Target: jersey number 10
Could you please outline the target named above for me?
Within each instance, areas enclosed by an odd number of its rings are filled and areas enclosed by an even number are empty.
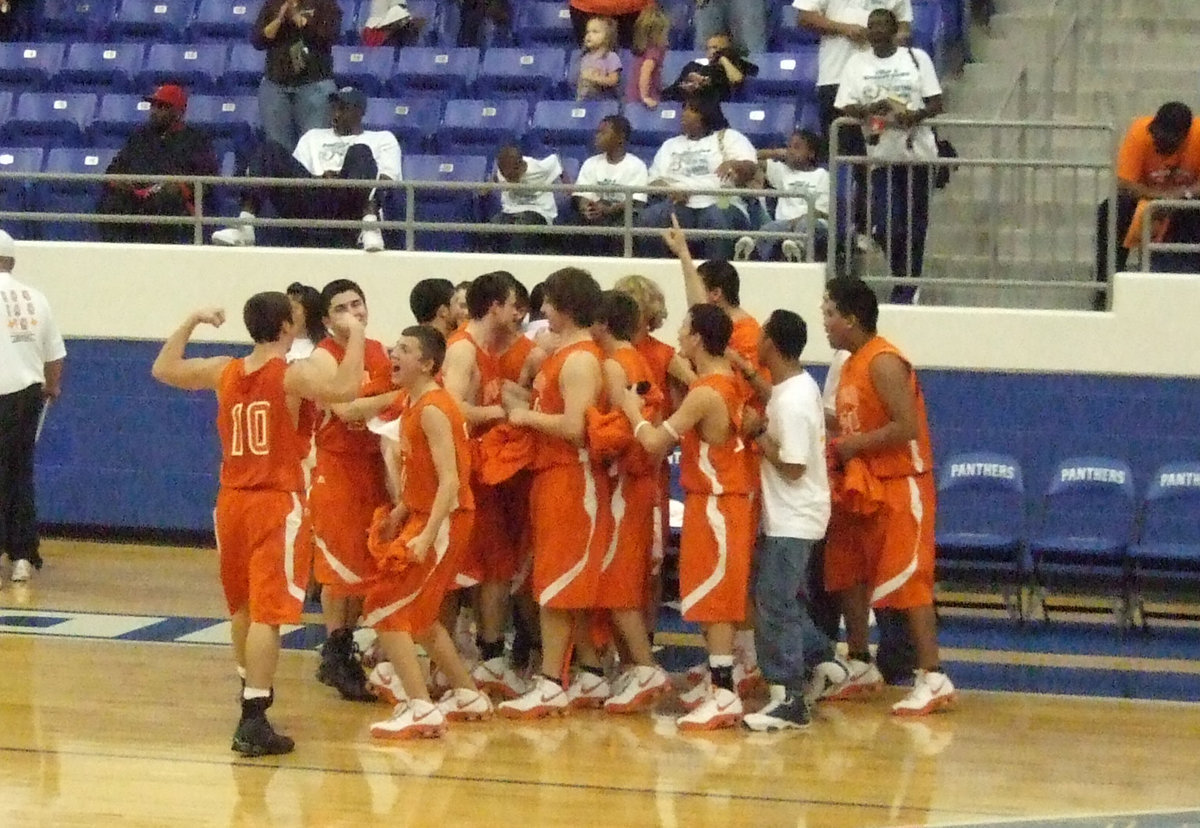
[[[232,427],[230,452],[231,456],[243,456],[247,447],[251,455],[264,456],[269,453],[269,422],[270,402],[261,400],[246,404],[238,402],[231,407]]]

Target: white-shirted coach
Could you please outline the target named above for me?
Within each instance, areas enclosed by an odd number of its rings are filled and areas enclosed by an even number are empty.
[[[15,243],[10,235],[0,229],[0,308],[4,310],[5,328],[0,337],[0,549],[8,553],[13,564],[11,577],[15,581],[28,581],[34,568],[41,568],[34,488],[34,449],[40,417],[45,404],[60,394],[65,351],[64,342],[53,320],[48,302],[42,293],[16,280],[12,274],[15,263]]]

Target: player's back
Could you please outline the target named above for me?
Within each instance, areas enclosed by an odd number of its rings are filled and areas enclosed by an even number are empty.
[[[474,498],[470,484],[471,474],[470,456],[471,452],[466,422],[456,401],[447,391],[439,387],[422,395],[408,406],[401,417],[402,487],[402,500],[412,512],[431,512],[438,486],[438,476],[429,442],[421,423],[424,408],[434,407],[441,411],[448,419],[455,450],[458,476],[457,509],[474,509]]]
[[[727,439],[718,444],[709,443],[700,436],[699,425],[686,431],[681,438],[680,481],[685,492],[696,494],[748,494],[755,490],[757,483],[746,460],[746,448],[739,434],[744,400],[735,378],[729,375],[717,374],[700,377],[693,382],[689,390],[705,387],[711,388],[719,394],[729,414],[730,433]]]
[[[284,386],[284,377],[287,367],[284,359],[272,359],[255,371],[247,373],[244,359],[235,359],[228,364],[222,373],[217,391],[217,425],[222,447],[221,487],[238,489],[263,489],[296,492],[304,490],[301,462],[306,453],[306,442],[298,430],[296,415],[290,408]]]

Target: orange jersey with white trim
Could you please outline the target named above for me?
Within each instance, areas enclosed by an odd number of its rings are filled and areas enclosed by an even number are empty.
[[[464,327],[459,329],[452,334],[447,342],[447,347],[464,340],[470,342],[474,349],[476,365],[479,377],[476,398],[468,402],[476,406],[491,406],[500,404],[502,379],[499,375],[496,358],[476,341]],[[480,427],[475,429],[472,436],[476,436],[487,428]]]
[[[871,432],[890,423],[890,417],[870,375],[870,364],[880,354],[894,354],[902,359],[909,368],[909,387],[916,401],[918,434],[916,438],[903,444],[858,455],[877,478],[909,476],[932,471],[932,452],[924,396],[911,364],[896,347],[881,336],[875,336],[849,357],[843,366],[836,397],[836,411],[840,435],[845,436]]]
[[[560,374],[565,363],[572,354],[581,351],[591,353],[601,365],[605,357],[600,348],[590,338],[559,349],[546,358],[534,380],[530,406],[535,410],[550,414],[561,414],[565,412],[565,403],[560,386]],[[579,447],[562,438],[538,432],[533,468],[542,469],[557,465],[573,464],[579,462]],[[597,399],[597,407],[603,408],[602,399]]]
[[[307,453],[305,438],[299,431],[296,417],[289,407],[283,381],[288,364],[281,358],[271,360],[252,373],[245,373],[245,359],[234,359],[222,371],[217,390],[217,428],[222,448],[220,483],[223,488],[270,490],[299,493],[305,489],[301,462]]]
[[[522,335],[518,335],[506,350],[496,356],[497,373],[501,380],[519,381],[523,367],[529,355],[535,347],[533,341]]]
[[[758,321],[748,315],[733,322],[733,328],[729,343],[729,347],[743,357],[769,384],[770,380],[769,373],[759,360],[758,347],[762,329]],[[739,373],[736,378],[737,383],[746,400],[754,400],[754,407],[761,411],[765,408],[757,399],[750,383]]]
[[[325,409],[320,414],[315,430],[315,441],[318,453],[329,452],[352,455],[379,455],[379,438],[367,429],[364,422],[346,422],[337,417],[331,410]],[[393,390],[391,379],[391,364],[386,349],[379,341],[367,339],[364,348],[364,373],[358,396],[363,397],[375,396]],[[326,338],[316,345],[332,354],[339,364],[345,355],[345,349],[331,338]]]
[[[650,390],[641,397],[644,403],[642,414],[646,419],[655,422],[660,421],[664,416],[665,400],[662,388],[655,381],[652,370],[642,355],[633,346],[616,350],[610,357],[620,365],[625,374],[627,386],[635,386],[641,382],[650,382]],[[635,438],[622,454],[619,463],[621,470],[629,474],[642,475],[654,473],[660,462],[647,453]]]
[[[749,494],[757,489],[758,482],[751,473],[749,465],[746,461],[746,447],[739,434],[745,400],[735,378],[729,375],[717,374],[701,377],[691,384],[689,390],[704,387],[712,388],[719,394],[729,414],[730,435],[722,444],[711,444],[703,440],[697,427],[688,430],[681,437],[680,482],[685,492],[695,494]]]
[[[665,395],[668,387],[668,373],[670,363],[675,354],[675,348],[651,336],[646,336],[633,344],[634,349],[643,357],[651,372],[651,380]]]
[[[411,512],[427,513],[431,511],[438,487],[438,476],[429,442],[421,423],[421,415],[426,407],[434,406],[448,418],[454,443],[458,476],[457,502],[452,511],[475,508],[471,486],[470,448],[466,422],[454,398],[440,386],[427,392],[409,405],[401,416],[400,447],[403,469],[401,482],[402,500]]]

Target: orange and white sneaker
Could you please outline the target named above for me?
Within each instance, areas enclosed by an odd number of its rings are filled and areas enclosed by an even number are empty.
[[[407,700],[408,696],[391,662],[387,661],[380,661],[373,667],[367,677],[368,690],[378,698],[394,706]]]
[[[741,700],[733,691],[718,687],[713,689],[711,696],[698,708],[676,720],[677,728],[682,731],[705,731],[736,727],[742,720],[744,711]]]
[[[606,678],[602,676],[598,676],[585,670],[580,670],[573,678],[566,692],[569,704],[572,708],[583,709],[599,709],[611,697],[611,688]]]
[[[417,738],[436,738],[442,736],[446,729],[446,720],[441,710],[431,702],[421,699],[412,699],[397,705],[389,719],[371,725],[370,732],[373,737],[383,739],[401,740]]]
[[[650,707],[658,698],[666,693],[670,687],[669,678],[663,669],[655,665],[637,665],[626,671],[618,681],[613,695],[604,702],[603,707],[606,712],[617,714],[636,712]]]
[[[690,689],[679,694],[679,700],[684,709],[688,711],[695,710],[708,701],[712,693],[713,688],[710,679],[706,678]]]
[[[498,698],[509,700],[518,698],[528,691],[530,686],[526,680],[516,674],[506,660],[501,656],[478,663],[472,672],[472,678],[480,690]]]
[[[702,662],[688,669],[685,675],[685,679],[688,685],[693,686],[697,685],[705,681],[709,678],[709,667],[707,662]]]
[[[948,676],[941,672],[934,672],[918,669],[915,673],[915,679],[912,691],[902,700],[893,705],[892,710],[893,714],[899,716],[922,716],[946,709],[956,701],[957,695],[954,687]]]
[[[835,701],[858,698],[875,694],[884,686],[883,677],[874,663],[851,659],[836,658],[831,661],[821,663],[813,670],[813,676],[804,696],[811,702],[818,700]]]
[[[566,693],[560,685],[546,677],[540,675],[535,678],[531,689],[519,698],[501,703],[496,709],[503,718],[521,719],[538,719],[554,715],[565,715],[570,709]]]
[[[766,689],[766,681],[761,671],[757,665],[746,666],[742,663],[735,663],[733,670],[733,681],[738,695],[744,698],[752,695],[757,691]]]
[[[492,718],[493,708],[489,698],[483,692],[466,688],[458,688],[447,691],[436,705],[448,721],[478,721]]]

